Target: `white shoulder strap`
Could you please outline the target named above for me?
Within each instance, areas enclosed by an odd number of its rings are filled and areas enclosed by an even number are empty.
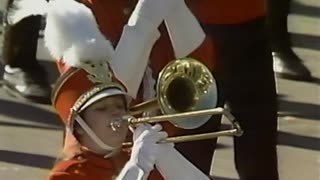
[[[128,161],[124,168],[121,171],[119,175],[116,179],[117,180],[146,180],[148,176],[140,167],[130,161]]]
[[[156,163],[156,167],[162,176],[167,180],[209,180],[210,178],[201,171],[190,162],[183,156],[174,148],[170,148],[172,149],[166,153],[164,157],[159,158],[157,162]]]
[[[198,21],[184,2],[176,9],[174,13],[165,18],[165,23],[168,30],[169,34],[174,50],[176,58],[184,58],[192,52],[201,45],[205,38],[205,34],[203,30]]]

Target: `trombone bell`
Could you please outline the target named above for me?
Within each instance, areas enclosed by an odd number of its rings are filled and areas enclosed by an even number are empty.
[[[132,114],[134,115],[149,110],[160,108],[162,114],[173,114],[208,109],[216,107],[217,101],[217,89],[215,80],[210,70],[203,64],[195,59],[187,58],[172,61],[165,66],[160,73],[157,82],[156,90],[157,94],[157,98],[148,102],[137,105],[131,108]],[[177,127],[185,129],[192,129],[200,127],[210,119],[211,115],[200,115],[197,117],[183,117],[183,121],[179,118],[168,120]]]
[[[215,138],[219,136],[231,135],[235,136],[239,136],[243,134],[241,127],[230,112],[222,108],[215,108],[217,103],[217,89],[215,80],[210,70],[204,65],[198,61],[190,58],[185,58],[172,61],[166,65],[159,75],[156,88],[157,98],[134,106],[130,108],[131,115],[113,121],[111,126],[115,129],[123,124],[132,125],[140,123],[155,123],[165,121],[169,121],[178,128],[189,129],[194,129],[200,127],[208,121],[212,115],[223,114],[231,123],[232,129],[223,131],[193,135],[170,137],[162,140],[158,143],[174,143],[191,141]],[[133,117],[136,115],[159,108],[163,115],[155,116],[148,116],[139,118]],[[126,143],[123,145],[130,145],[130,143]]]

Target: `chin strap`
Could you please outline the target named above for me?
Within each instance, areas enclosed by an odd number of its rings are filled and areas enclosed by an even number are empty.
[[[108,157],[115,153],[120,148],[118,147],[113,147],[106,144],[100,139],[86,123],[79,115],[76,115],[75,119],[85,131],[94,142],[103,149],[109,151],[113,151],[104,157]]]

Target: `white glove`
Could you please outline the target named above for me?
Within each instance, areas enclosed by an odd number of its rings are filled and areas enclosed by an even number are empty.
[[[169,148],[166,148],[173,145],[171,144],[157,144],[158,141],[162,139],[167,137],[168,135],[166,132],[162,131],[161,132],[162,126],[158,124],[153,126],[140,124],[133,132],[133,140],[134,144],[133,145],[130,161],[132,162],[143,169],[145,173],[149,173],[154,167],[154,165],[158,159],[162,157],[165,153],[165,151]]]

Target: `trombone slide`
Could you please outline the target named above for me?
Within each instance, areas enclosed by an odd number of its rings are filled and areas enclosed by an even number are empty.
[[[231,113],[223,108],[213,108],[215,109],[210,109],[194,111],[182,113],[167,115],[163,115],[151,117],[146,117],[138,118],[130,117],[127,119],[127,123],[130,124],[147,123],[145,122],[151,123],[155,123],[165,121],[172,119],[194,116],[205,115],[213,115],[222,114],[231,122],[232,128],[232,129],[215,132],[198,134],[186,135],[183,136],[169,137],[165,139],[159,141],[158,143],[176,143],[193,141],[209,139],[215,138],[221,136],[240,136],[243,134],[243,130],[241,128],[239,124]],[[122,146],[132,146],[132,142],[126,142],[122,144],[124,145]]]

